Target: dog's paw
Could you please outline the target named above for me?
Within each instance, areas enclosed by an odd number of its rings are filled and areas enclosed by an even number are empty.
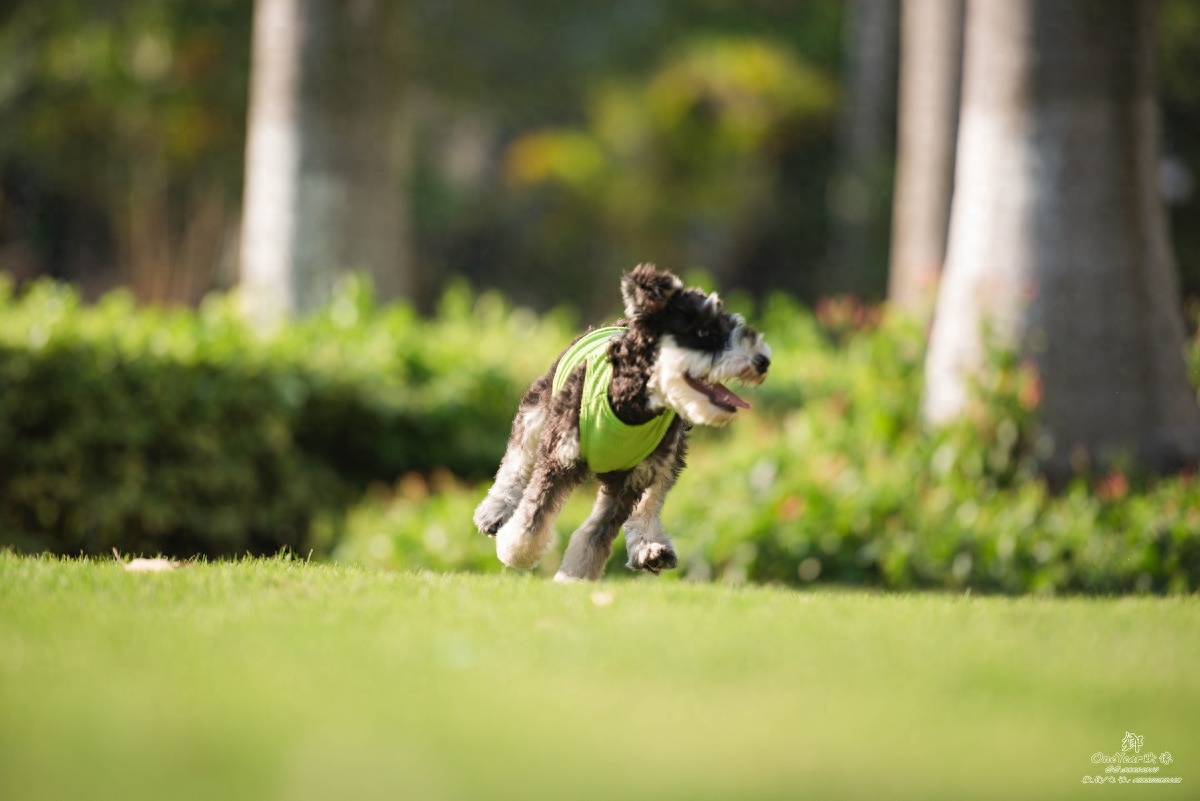
[[[483,500],[474,512],[474,524],[481,533],[488,536],[494,536],[513,515],[514,509],[503,501],[499,501],[489,496]]]
[[[541,559],[554,537],[554,528],[545,521],[538,527],[527,527],[525,521],[515,514],[512,519],[503,525],[496,534],[496,550],[498,559],[508,567],[526,569],[534,567]]]
[[[656,575],[663,570],[674,569],[677,565],[677,556],[669,545],[657,542],[649,542],[641,544],[631,552],[627,566],[633,570],[649,572]]]

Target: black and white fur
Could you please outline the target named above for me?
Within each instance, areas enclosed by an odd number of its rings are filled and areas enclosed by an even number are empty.
[[[592,513],[571,538],[555,580],[565,582],[600,579],[619,529],[624,525],[630,569],[655,573],[676,567],[677,558],[660,520],[665,497],[684,468],[688,433],[692,425],[726,425],[747,404],[722,385],[732,379],[757,385],[766,378],[771,349],[740,315],[726,313],[718,296],[684,286],[677,276],[644,264],[622,277],[621,288],[627,317],[613,324],[629,328],[610,343],[607,357],[614,368],[608,396],[616,417],[630,425],[644,424],[669,408],[678,413],[662,441],[648,457],[632,469],[598,474],[600,489]],[[535,566],[554,538],[554,521],[569,493],[590,474],[579,448],[579,413],[586,366],[577,367],[558,394],[551,393],[558,360],[546,374],[535,381],[520,402],[508,447],[490,491],[474,512],[474,523],[482,533],[496,537],[498,558],[507,566],[522,568]]]

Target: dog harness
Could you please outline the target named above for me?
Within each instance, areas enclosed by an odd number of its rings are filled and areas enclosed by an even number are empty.
[[[569,376],[583,363],[586,367],[580,410],[579,436],[580,454],[594,473],[602,473],[632,469],[652,453],[664,437],[675,416],[675,412],[669,409],[644,425],[629,425],[621,421],[613,411],[607,394],[612,376],[612,366],[607,357],[609,341],[627,330],[622,326],[610,326],[591,331],[569,348],[560,360],[552,382],[552,391],[556,395],[562,390]]]

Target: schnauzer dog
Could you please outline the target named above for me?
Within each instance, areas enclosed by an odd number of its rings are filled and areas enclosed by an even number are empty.
[[[510,567],[529,568],[539,561],[554,537],[553,523],[570,491],[592,473],[601,485],[592,514],[571,537],[555,580],[566,582],[600,579],[619,530],[624,526],[630,569],[655,573],[676,567],[677,559],[660,520],[666,496],[685,465],[686,445],[691,425],[725,425],[749,405],[722,384],[732,379],[757,385],[767,377],[771,349],[740,315],[726,313],[718,296],[683,286],[679,277],[643,263],[621,279],[626,318],[583,335],[563,352],[548,373],[534,382],[519,404],[507,450],[490,491],[474,512],[474,523],[483,534],[496,537],[498,558]]]

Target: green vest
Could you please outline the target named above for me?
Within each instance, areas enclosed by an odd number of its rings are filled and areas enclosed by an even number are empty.
[[[587,364],[580,409],[580,453],[592,471],[598,473],[632,469],[652,453],[664,437],[675,416],[675,412],[669,409],[645,424],[632,426],[624,423],[614,413],[608,398],[608,390],[612,375],[612,366],[606,357],[610,340],[627,329],[615,326],[596,329],[586,334],[562,356],[553,379],[552,389],[555,396],[561,391],[568,377],[582,364]]]

